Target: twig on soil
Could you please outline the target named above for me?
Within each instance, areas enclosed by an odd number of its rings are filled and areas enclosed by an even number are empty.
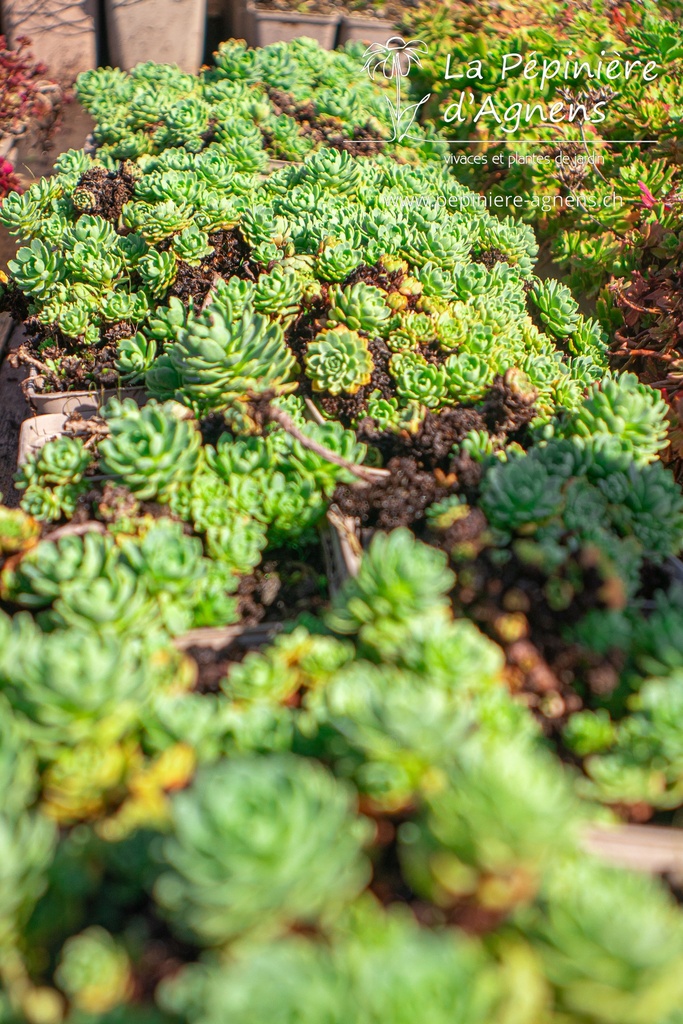
[[[216,292],[218,284],[222,280],[219,274],[215,273],[210,286],[205,296],[199,311],[204,312],[206,308],[210,305]]]
[[[621,289],[614,289],[619,300],[622,301],[634,311],[647,314],[652,314],[658,316],[660,316],[666,311],[658,308],[650,308],[639,305],[631,301]]]
[[[309,396],[304,397],[304,402],[311,415],[312,419],[319,425],[323,425],[326,421],[318,408]]]
[[[64,427],[65,432],[75,435],[88,435],[88,440],[86,445],[94,440],[108,436],[109,432],[109,426],[97,417],[85,419],[78,413],[72,413],[65,422]]]
[[[106,528],[104,524],[97,521],[87,521],[85,522],[76,524],[70,523],[56,529],[46,534],[42,540],[54,541],[66,536],[81,536],[88,533],[93,532],[100,534],[106,534]]]
[[[670,362],[681,358],[680,354],[675,355],[657,350],[645,348],[636,348],[632,349],[616,349],[611,352],[616,356],[639,356],[656,358],[666,362]]]
[[[44,363],[33,356],[27,351],[26,347],[23,343],[11,358],[13,365],[24,363],[32,366],[40,371],[43,375],[57,380],[56,374]]]
[[[359,478],[369,483],[390,475],[388,470],[362,466],[351,462],[310,438],[299,429],[287,413],[267,401],[259,409],[265,419],[277,424],[304,447],[319,455],[327,461],[344,468]],[[253,396],[256,402],[264,396]]]

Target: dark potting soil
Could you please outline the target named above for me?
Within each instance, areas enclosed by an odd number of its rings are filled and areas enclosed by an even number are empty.
[[[111,388],[119,386],[120,378],[116,368],[117,344],[122,338],[134,336],[137,326],[124,321],[100,327],[100,341],[90,345],[84,345],[81,340],[67,337],[54,325],[43,324],[37,317],[29,316],[25,297],[17,289],[9,288],[5,296],[3,309],[8,309],[15,318],[24,321],[26,341],[18,356],[19,360],[33,366],[39,373],[33,380],[34,389],[40,394],[76,390],[86,390],[93,387]],[[218,275],[226,279],[232,276],[254,279],[256,275],[249,262],[250,249],[239,231],[235,229],[216,232],[209,237],[215,251],[203,260],[197,268],[179,260],[177,279],[160,304],[166,304],[171,296],[178,296],[186,307],[192,300],[196,308],[200,308]],[[111,175],[102,179],[100,174],[97,180],[105,191],[112,183]],[[47,365],[48,359],[58,366],[57,372]],[[118,194],[111,202],[117,202],[122,197]]]
[[[79,180],[77,187],[82,198],[79,207],[84,212],[100,216],[118,226],[123,206],[133,197],[136,179],[128,170],[124,161],[116,172],[108,172],[103,168],[95,167],[85,172]]]
[[[482,264],[488,269],[492,269],[497,263],[506,261],[507,257],[501,250],[495,247],[492,247],[485,250],[478,251],[474,250],[470,251],[470,256],[473,262],[477,262]]]
[[[296,120],[301,127],[301,134],[306,137],[311,137],[316,144],[351,152],[355,155],[372,155],[384,151],[385,142],[377,139],[377,130],[369,121],[363,126],[358,125],[354,126],[352,139],[341,132],[336,118],[319,113],[312,100],[298,101],[289,93],[280,89],[268,88],[268,94],[277,114],[284,113]],[[272,145],[273,137],[267,130],[263,130],[264,139],[267,146]]]
[[[255,280],[256,274],[249,262],[250,248],[237,228],[215,232],[209,236],[209,242],[214,248],[214,252],[202,260],[199,266],[194,267],[179,259],[176,279],[164,299],[165,304],[171,296],[179,297],[186,307],[192,299],[196,310],[201,307],[217,275],[227,280],[233,276]]]
[[[412,434],[407,431],[379,430],[373,420],[365,417],[358,424],[357,431],[359,439],[378,450],[386,464],[391,458],[409,456],[416,460],[420,468],[432,470],[439,469],[446,472],[452,471],[457,458],[451,454],[453,446],[460,443],[471,430],[484,430],[486,426],[482,413],[467,405],[435,413],[427,412],[417,432]]]
[[[238,601],[240,623],[245,626],[292,621],[305,612],[319,615],[327,604],[327,585],[320,547],[312,545],[295,554],[286,549],[272,550],[253,573],[241,579],[236,594]],[[188,651],[197,663],[199,672],[196,689],[202,692],[217,692],[221,681],[225,679],[232,665],[242,660],[247,651],[254,648],[253,640],[237,637],[218,650],[194,647]]]
[[[270,551],[259,567],[249,576],[242,578],[237,592],[242,620],[250,624],[291,620],[304,612],[318,613],[325,607],[327,599],[327,583],[320,545],[314,544],[295,553],[285,548]]]
[[[126,323],[111,325],[104,332],[106,337],[112,339],[88,346],[80,345],[77,340],[68,338],[55,328],[43,325],[36,318],[32,317],[24,322],[26,341],[17,354],[19,362],[33,366],[37,371],[37,376],[31,379],[37,393],[50,393],[75,390],[87,390],[93,387],[114,388],[120,384],[120,379],[115,363],[117,356],[117,339],[135,334],[135,327]],[[47,360],[54,361],[58,368],[58,373],[47,364]]]
[[[415,458],[395,456],[386,463],[390,476],[368,486],[340,485],[335,489],[334,500],[344,515],[358,518],[363,526],[371,526],[383,530],[390,530],[400,526],[408,526],[416,529],[423,518],[426,508],[444,498],[451,492],[452,488],[438,481],[434,472],[420,469]]]
[[[197,678],[194,689],[200,693],[216,693],[220,691],[220,684],[227,676],[232,665],[241,662],[250,648],[249,643],[241,642],[239,637],[231,640],[223,647],[216,649],[210,647],[194,646],[188,648],[186,653],[194,660],[197,666]]]

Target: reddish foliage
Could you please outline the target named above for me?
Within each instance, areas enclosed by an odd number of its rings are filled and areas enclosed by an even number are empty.
[[[46,66],[34,58],[30,51],[30,40],[26,37],[18,37],[16,49],[8,48],[6,38],[0,34],[0,140],[29,135],[33,141],[41,141],[45,146],[59,122],[63,100],[62,88],[56,83],[48,78]],[[0,157],[0,198],[13,189],[21,190],[19,181],[10,162]]]

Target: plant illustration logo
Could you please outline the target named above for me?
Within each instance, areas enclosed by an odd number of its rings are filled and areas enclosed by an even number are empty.
[[[422,106],[429,100],[431,93],[426,95],[418,102],[409,104],[404,107],[402,103],[402,80],[407,78],[413,65],[422,68],[421,57],[429,52],[426,44],[420,40],[406,40],[400,36],[393,36],[384,43],[372,43],[363,54],[365,61],[363,70],[368,72],[373,81],[379,69],[385,78],[395,80],[395,97],[385,97],[390,110],[393,128],[393,135],[390,141],[401,141],[406,138]]]

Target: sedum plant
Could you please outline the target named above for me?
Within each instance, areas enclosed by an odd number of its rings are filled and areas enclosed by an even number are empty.
[[[337,326],[318,335],[314,341],[309,344],[306,356],[306,373],[312,380],[314,391],[326,391],[333,396],[343,392],[354,395],[362,385],[369,384],[374,367],[367,343],[356,331]]]
[[[114,636],[103,637],[91,632],[57,631],[43,635],[29,619],[16,618],[7,636],[0,669],[3,693],[19,719],[24,722],[37,750],[44,759],[53,759],[64,746],[74,746],[86,739],[98,737],[100,742],[115,742],[129,729],[156,686],[163,685],[164,673],[155,669],[154,660],[138,644],[126,643]]]
[[[633,375],[606,376],[605,337],[596,321],[583,318],[566,286],[534,277],[538,246],[528,224],[495,218],[438,165],[440,142],[416,126],[421,155],[383,139],[382,88],[352,83],[361,50],[328,54],[306,40],[254,51],[230,41],[198,77],[149,62],[128,73],[106,68],[81,76],[78,91],[97,118],[98,155],[62,154],[56,176],[5,202],[2,221],[25,242],[3,299],[28,320],[46,384],[143,382],[155,397],[145,406],[117,398],[29,459],[18,473],[23,511],[0,509],[0,774],[6,798],[1,816],[0,1017],[35,1024],[254,1021],[429,1021],[610,1024],[675,1021],[681,997],[680,915],[659,885],[593,862],[582,840],[595,821],[680,805],[680,595],[664,575],[683,543],[683,502],[674,478],[662,465],[668,407]],[[306,549],[332,498],[372,530],[358,568],[323,608]],[[304,614],[252,650],[246,610],[274,585],[283,549],[292,578],[313,577]],[[644,47],[675,45],[676,31],[638,11],[631,27]],[[261,179],[268,154],[286,156],[292,164]],[[216,651],[186,645],[202,642],[201,626],[227,645]],[[583,775],[562,766],[552,746],[582,763]],[[575,17],[590,27],[608,16],[590,11]],[[528,7],[499,15],[505,29]],[[74,351],[81,360],[77,378],[67,374]]]
[[[13,1014],[36,1020],[36,1007],[50,1006],[55,1018],[168,1021],[270,1020],[275,1012],[300,1020],[411,1020],[419,1010],[435,1021],[489,1022],[514,1003],[520,1022],[534,1024],[545,1014],[601,1024],[672,1017],[680,1001],[680,915],[658,884],[595,864],[577,842],[597,813],[572,793],[575,777],[553,760],[525,706],[505,687],[502,652],[470,623],[454,617],[448,596],[455,582],[441,553],[399,530],[373,539],[357,580],[347,580],[326,620],[309,615],[271,643],[228,666],[226,677],[214,693],[192,688],[178,657],[147,630],[144,638],[56,629],[44,634],[25,614],[0,618],[0,680],[4,691],[0,751],[0,774],[9,795],[2,816],[5,897],[0,922],[4,999]],[[187,591],[194,578],[191,536],[161,518],[143,539],[120,535],[121,557],[170,600]],[[213,459],[228,475],[263,469],[265,443],[278,439],[274,430],[264,438],[223,441]],[[82,565],[86,547],[79,536],[66,536],[43,586],[45,600]],[[151,992],[139,993],[140,965],[173,951],[173,968]],[[88,572],[97,572],[112,546],[88,540]],[[28,555],[9,571],[27,577]],[[456,507],[442,503],[440,518]]]
[[[259,186],[260,204],[241,220],[240,229],[251,245],[251,262],[266,267],[255,283],[242,273],[216,282],[204,310],[190,309],[184,318],[173,306],[142,333],[150,342],[127,343],[128,357],[146,368],[146,384],[157,398],[173,397],[202,411],[227,405],[249,392],[297,390],[313,397],[320,415],[353,427],[382,403],[382,429],[416,431],[426,414],[462,404],[484,403],[499,377],[520,372],[540,419],[548,419],[556,409],[577,407],[587,386],[602,376],[606,366],[603,336],[596,323],[577,316],[573,300],[560,292],[562,311],[552,312],[547,335],[536,328],[532,314],[550,286],[534,280],[532,270],[538,248],[529,230],[510,221],[500,222],[472,202],[472,195],[431,164],[403,168],[387,159],[356,161],[348,153],[322,149],[297,166],[275,172]],[[333,240],[344,239],[364,259],[339,282],[322,257]],[[149,366],[151,340],[165,344]],[[436,199],[437,191],[450,199],[443,217]],[[393,211],[398,205],[406,214],[397,222]],[[244,368],[236,356],[237,347],[245,359]]]
[[[339,930],[327,948],[302,937],[291,937],[246,953],[229,963],[190,967],[162,987],[161,1001],[169,1010],[187,1012],[195,993],[199,993],[198,1020],[206,1024],[218,1020],[226,1007],[236,1021],[267,1021],[275,1013],[284,1012],[307,1024],[324,1018],[338,1023],[360,1013],[373,1022],[389,1017],[401,1024],[427,1004],[435,1024],[446,1023],[456,1011],[463,1024],[483,1024],[500,1000],[500,991],[486,956],[476,944],[447,933],[434,933],[418,928],[410,916],[397,910],[385,913],[370,902],[355,907],[347,925]]]
[[[170,150],[179,149],[188,154],[211,154],[206,173],[217,175],[222,165],[239,172],[262,171],[269,157],[296,162],[325,144],[362,153],[388,148],[414,160],[410,147],[391,143],[391,126],[385,99],[386,86],[362,74],[361,52],[326,51],[308,38],[252,49],[243,42],[232,40],[222,43],[213,56],[213,65],[202,69],[196,77],[181,72],[175,67],[145,62],[123,75],[108,67],[82,73],[77,82],[77,97],[96,120],[95,137],[102,157],[111,164],[122,159],[135,159],[144,164],[150,164]],[[430,145],[433,136],[416,126],[414,130]],[[160,103],[158,86],[164,87]]]
[[[210,308],[203,315],[192,320],[186,328],[180,330],[175,341],[148,372],[146,380],[152,394],[162,398],[170,396],[186,400],[197,411],[204,412],[223,407],[252,393],[279,389],[286,392],[295,362],[284,343],[282,328],[276,323],[271,323],[261,314],[245,311],[240,318],[233,319],[233,306],[228,301]]]
[[[191,479],[199,463],[201,439],[193,424],[178,417],[170,404],[159,406],[154,400],[140,409],[132,399],[123,400],[112,399],[103,411],[109,430],[109,436],[102,440],[99,448],[103,471],[122,478],[129,489],[141,500],[155,499],[167,502],[175,490]]]
[[[675,196],[679,174],[680,123],[669,112],[680,107],[681,32],[678,5],[644,2],[624,15],[607,4],[573,7],[565,3],[534,0],[502,15],[489,0],[469,4],[456,0],[445,7],[426,0],[405,14],[403,31],[425,43],[424,58],[410,77],[418,98],[430,93],[423,119],[450,136],[458,175],[472,187],[491,189],[496,202],[531,224],[550,241],[554,260],[568,272],[571,285],[594,295],[611,279],[645,268],[661,254],[669,259],[680,246],[680,219],[670,197]],[[471,148],[458,140],[480,141],[484,159],[476,163],[457,160]],[[622,58],[637,50],[641,65],[628,68]],[[619,55],[606,76],[606,54]],[[603,325],[610,329],[610,315],[605,311]],[[499,140],[514,142],[514,152]],[[458,74],[467,83],[461,90]]]
[[[156,883],[155,896],[181,935],[189,935],[210,946],[221,945],[246,933],[274,935],[294,924],[313,924],[323,912],[349,900],[361,889],[368,874],[360,848],[369,831],[362,819],[354,818],[350,794],[320,767],[288,757],[238,760],[200,775],[193,790],[174,799],[174,834],[165,845],[163,857],[168,867]],[[253,821],[249,837],[243,833],[244,820]]]
[[[541,282],[532,277],[538,246],[528,226],[494,217],[425,153],[419,165],[400,163],[384,152],[361,160],[345,149],[323,148],[266,177],[231,169],[219,152],[167,149],[152,161],[126,162],[109,171],[95,158],[72,152],[62,157],[59,174],[3,206],[2,221],[24,242],[3,300],[26,319],[29,338],[24,354],[40,372],[35,386],[55,390],[85,384],[143,383],[157,399],[174,397],[200,411],[216,410],[251,391],[314,388],[320,415],[353,425],[371,411],[370,396],[397,403],[394,416],[382,420],[395,430],[413,429],[428,411],[484,400],[498,378],[511,370],[521,370],[536,393],[536,415],[547,418],[558,408],[578,406],[586,386],[605,372],[604,340],[599,325],[578,315],[573,298],[555,282]]]

